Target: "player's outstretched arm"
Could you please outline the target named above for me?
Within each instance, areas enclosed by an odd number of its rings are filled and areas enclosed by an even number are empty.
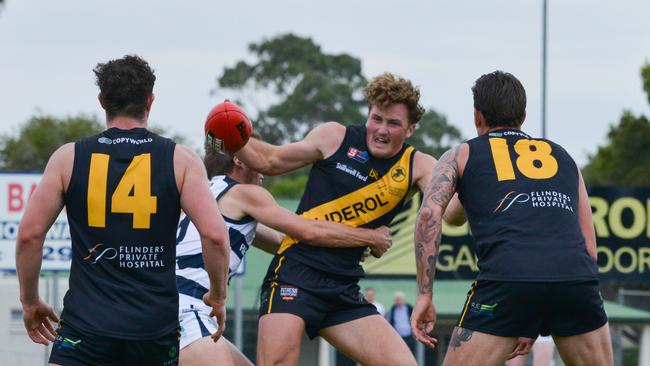
[[[285,235],[263,224],[259,223],[256,228],[256,233],[255,238],[252,245],[270,254],[276,254]]]
[[[411,315],[411,326],[416,339],[426,345],[434,347],[437,341],[429,335],[435,324],[435,308],[432,301],[434,280],[439,247],[441,238],[442,221],[443,213],[455,193],[457,182],[460,176],[459,165],[459,156],[466,148],[462,145],[446,152],[433,168],[431,181],[424,193],[423,202],[417,217],[415,232],[415,252],[417,271],[417,280],[418,294],[416,304]]]
[[[212,338],[216,342],[225,329],[225,303],[227,287],[227,280],[229,261],[229,245],[226,227],[215,199],[210,191],[204,166],[197,154],[182,145],[176,145],[174,156],[174,163],[180,195],[181,207],[196,227],[201,237],[202,251],[206,270],[210,280],[210,290],[204,297],[205,303],[213,308],[211,316],[216,316],[219,328]]]
[[[580,227],[585,240],[586,249],[590,256],[595,260],[597,260],[596,237],[593,224],[591,207],[585,184],[580,170],[578,168],[579,180],[578,218]]]
[[[260,186],[250,185],[237,185],[230,190],[229,195],[235,195],[236,199],[229,202],[240,205],[239,209],[251,216],[261,223],[311,245],[331,247],[370,247],[375,256],[381,256],[392,244],[389,228],[385,227],[375,229],[355,228],[339,223],[322,220],[312,220],[303,218],[279,206],[268,191]]]
[[[74,157],[74,144],[66,144],[60,148],[52,155],[46,167],[41,181],[32,195],[20,223],[18,237],[16,244],[16,270],[18,275],[20,287],[20,299],[22,304],[24,324],[31,339],[36,343],[47,345],[49,341],[53,343],[56,333],[51,322],[58,322],[58,318],[51,307],[40,298],[38,292],[38,281],[41,266],[44,240],[47,232],[63,208],[64,202],[64,181],[67,186]]]
[[[307,134],[303,140],[281,146],[273,145],[254,138],[250,139],[246,145],[236,153],[237,157],[254,170],[266,175],[273,176],[293,171],[327,157],[335,152],[341,143],[345,134],[345,127],[338,123],[328,122],[315,128]]]

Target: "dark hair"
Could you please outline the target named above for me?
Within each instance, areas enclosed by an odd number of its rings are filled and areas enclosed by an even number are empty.
[[[419,89],[413,85],[409,80],[396,76],[390,73],[385,73],[376,77],[365,87],[364,92],[370,109],[373,105],[377,105],[383,108],[389,107],[390,105],[402,103],[407,107],[408,113],[409,123],[416,123],[421,119],[425,112],[424,108],[419,104],[420,94]]]
[[[489,127],[520,127],[524,117],[526,106],[526,94],[523,86],[519,80],[512,74],[500,71],[495,71],[491,73],[483,75],[477,79],[472,89],[474,104],[474,108],[482,113]]]
[[[234,166],[233,155],[225,151],[216,151],[211,145],[206,142],[204,146],[205,155],[203,160],[207,173],[209,179],[218,175],[225,175],[231,173]],[[261,140],[261,136],[253,131],[249,137]]]
[[[234,166],[233,155],[232,155],[225,151],[218,151],[214,149],[211,145],[206,142],[204,146],[205,155],[203,160],[207,173],[209,179],[212,179],[214,176],[227,174],[231,172]]]
[[[125,116],[137,118],[143,118],[146,110],[146,104],[148,97],[152,94],[154,83],[156,78],[154,72],[146,61],[135,55],[127,55],[120,59],[111,60],[105,63],[98,63],[93,71],[96,76],[96,83],[100,89],[108,119],[118,116]]]

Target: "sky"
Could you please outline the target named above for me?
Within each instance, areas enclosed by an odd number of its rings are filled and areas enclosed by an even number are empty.
[[[441,113],[468,138],[474,136],[471,86],[480,75],[499,69],[513,73],[525,86],[528,98],[527,119],[522,129],[534,136],[541,135],[541,78],[542,0],[438,1],[307,1],[129,0],[103,2],[88,0],[7,0],[0,14],[0,134],[17,134],[20,125],[35,115],[51,115],[60,118],[82,114],[98,116],[103,122],[104,114],[97,101],[97,89],[92,71],[96,64],[128,54],[138,54],[149,62],[156,71],[155,100],[149,123],[186,136],[194,147],[200,147],[204,120],[210,108],[230,95],[225,90],[211,93],[222,70],[242,59],[251,60],[247,45],[288,32],[313,39],[327,54],[347,53],[362,60],[363,71],[367,78],[388,71],[408,78],[421,88],[423,105]],[[642,90],[640,68],[650,57],[650,0],[597,1],[575,0],[566,1],[548,0],[548,64],[547,137],[564,146],[581,166],[605,142],[610,126],[618,121],[624,109],[637,114],[650,115],[648,100]]]

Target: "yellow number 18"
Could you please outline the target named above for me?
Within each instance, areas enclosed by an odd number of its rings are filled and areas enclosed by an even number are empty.
[[[547,179],[555,176],[558,170],[558,164],[556,159],[551,155],[552,149],[551,145],[544,141],[537,140],[519,139],[514,146],[514,150],[518,156],[516,160],[516,166],[521,173],[528,178],[535,179]],[[489,141],[498,181],[511,180],[516,179],[506,138],[489,138]],[[538,164],[534,164],[537,160]]]
[[[146,153],[134,157],[118,184],[111,197],[111,213],[133,213],[133,229],[150,229],[150,215],[157,213],[157,197],[151,195],[151,153]],[[89,173],[87,201],[88,215],[88,226],[106,228],[106,199],[108,175],[109,155],[100,153],[93,153],[91,157]]]

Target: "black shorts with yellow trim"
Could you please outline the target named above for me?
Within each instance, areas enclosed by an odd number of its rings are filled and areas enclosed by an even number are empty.
[[[129,366],[158,365],[171,366],[178,365],[179,357],[180,328],[171,330],[163,336],[153,339],[134,340],[109,337],[87,332],[72,326],[62,319],[57,330],[57,335],[53,344],[49,359],[49,363],[67,366],[87,366],[91,365],[104,366]]]
[[[374,306],[368,302],[360,291],[358,284],[358,278],[353,277],[339,276],[312,268],[290,258],[277,254],[270,265],[262,286],[260,302],[260,316],[273,313],[289,313],[300,317],[306,322],[306,331],[310,339],[316,337],[321,329],[344,323],[367,316],[379,314]]]
[[[473,283],[468,293],[467,298],[456,326],[502,337],[524,337],[535,338],[539,335],[570,336],[586,333],[602,327],[607,321],[602,298],[598,286],[598,280],[557,282],[511,282],[480,280]]]

